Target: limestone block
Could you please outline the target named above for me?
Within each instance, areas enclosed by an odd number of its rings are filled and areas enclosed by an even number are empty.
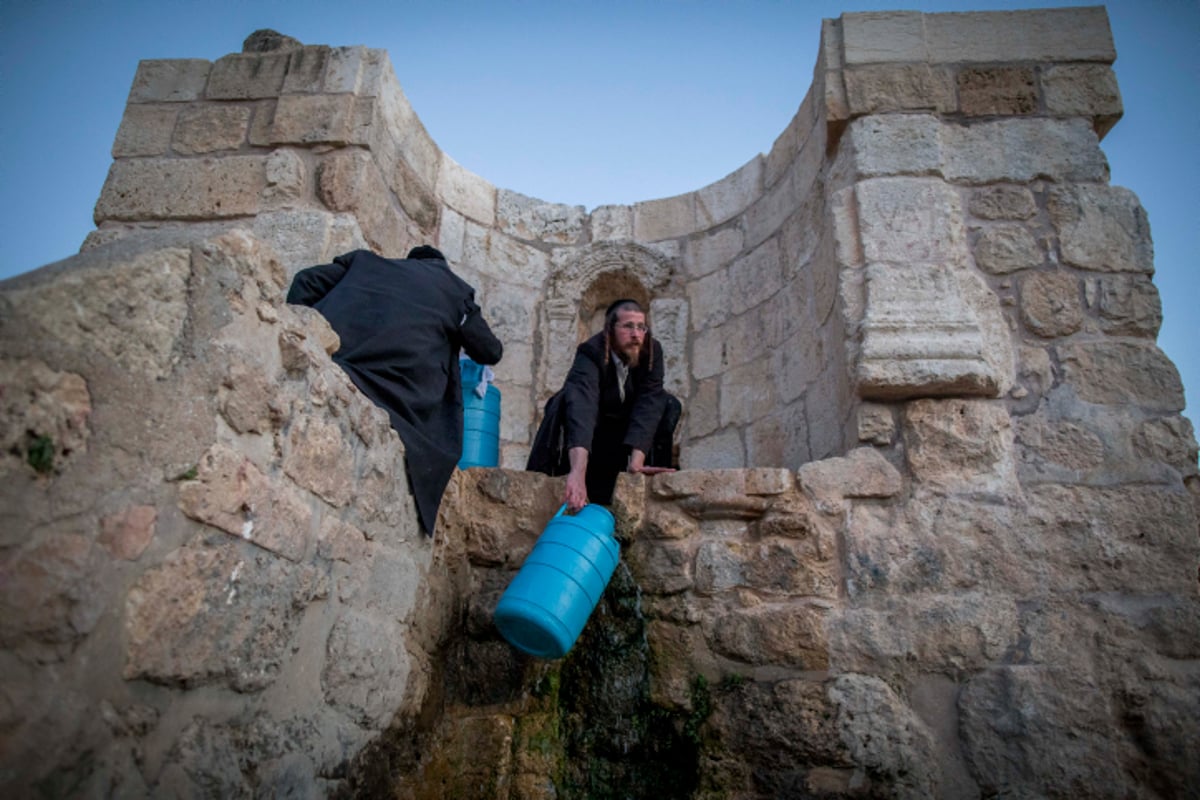
[[[761,156],[756,156],[743,166],[715,183],[701,189],[695,193],[696,217],[700,227],[709,228],[731,219],[749,206],[762,193],[763,171],[763,160]]]
[[[701,439],[689,439],[683,443],[680,454],[681,466],[685,469],[710,469],[737,468],[745,466],[745,455],[741,437],[738,431],[727,429]]]
[[[864,257],[869,262],[962,264],[965,260],[966,238],[961,201],[957,191],[941,181],[915,178],[878,178],[860,182],[855,188],[858,230]]]
[[[378,82],[378,76],[372,73],[379,51],[370,50],[361,45],[336,47],[330,48],[322,84],[323,91],[334,94],[347,93],[374,96],[377,89],[372,84],[372,78]]]
[[[1097,278],[1096,289],[1088,294],[1095,297],[1094,305],[1099,312],[1101,328],[1110,335],[1156,337],[1162,323],[1162,310],[1158,290],[1148,276],[1137,275],[1114,275]]]
[[[484,274],[490,274],[496,279],[527,288],[540,288],[550,272],[549,256],[541,250],[501,233],[467,222],[464,240],[464,250],[461,262],[464,269],[474,269]]]
[[[1020,282],[1021,317],[1026,326],[1037,335],[1048,338],[1067,336],[1081,329],[1083,322],[1083,307],[1080,281],[1074,275],[1064,272],[1038,272],[1023,277]]]
[[[126,108],[116,135],[111,152],[114,159],[119,158],[142,156],[159,156],[167,153],[180,107],[176,105],[137,105],[129,104]]]
[[[1197,445],[1192,424],[1185,416],[1175,416],[1159,419],[1146,420],[1139,426],[1133,437],[1134,452],[1141,457],[1160,461],[1170,465],[1184,476],[1197,475]]]
[[[732,368],[722,375],[720,394],[720,423],[722,427],[730,425],[741,425],[763,417],[776,407],[778,403],[771,374],[771,359],[761,358],[749,364]]]
[[[1043,465],[1050,465],[1079,473],[1097,469],[1104,465],[1106,454],[1104,439],[1087,425],[1059,418],[1049,419],[1041,413],[1018,418],[1016,436],[1020,449],[1022,476],[1027,478],[1038,477],[1044,472]]]
[[[1033,68],[1026,66],[1013,67],[969,67],[961,69],[956,77],[960,112],[968,116],[1017,116],[1034,114],[1038,109],[1038,98],[1037,85]]]
[[[390,169],[384,171],[384,177],[402,207],[418,226],[425,230],[430,230],[435,227],[438,218],[439,206],[431,188],[419,176],[405,159],[397,159]]]
[[[920,13],[905,11],[890,12],[842,13],[841,18],[843,56],[845,65],[903,62],[924,62],[927,57],[925,37],[925,17]]]
[[[1054,181],[1079,181],[1108,182],[1108,165],[1098,145],[1098,139],[1089,122],[1081,119],[1052,120],[1040,118],[980,121],[970,125],[944,127],[942,133],[944,159],[943,174],[949,181],[976,184],[999,182],[1026,182],[1042,178]]]
[[[304,160],[296,151],[288,149],[278,149],[268,157],[265,168],[266,186],[263,193],[264,203],[278,206],[295,204],[306,199],[310,190],[310,183],[308,167]]]
[[[1138,406],[1163,411],[1181,411],[1184,407],[1184,391],[1177,369],[1167,356],[1151,342],[1115,341],[1099,341],[1059,345],[1058,352],[1063,381],[1071,386],[1081,400],[1089,403]]]
[[[823,622],[825,608],[814,605],[793,604],[761,605],[745,609],[736,609],[716,618],[707,637],[711,648],[717,653],[750,664],[771,664],[806,670],[820,670],[829,667],[829,654]]]
[[[504,360],[493,369],[510,381],[518,375],[528,375],[529,364],[525,364],[520,358],[514,358],[510,347],[523,345],[528,347],[528,343],[532,341],[536,318],[535,313],[540,294],[533,288],[505,283],[495,283],[490,291],[476,291],[475,298],[492,330],[505,345]],[[531,380],[522,380],[520,385],[531,386]]]
[[[248,142],[255,147],[271,147],[271,134],[274,112],[278,100],[274,98],[257,101],[250,106],[253,110],[249,129],[247,135]]]
[[[1102,6],[1092,7],[991,12],[927,14],[923,16],[928,59],[935,63],[973,63],[1039,61],[1092,61],[1112,63],[1116,55],[1106,13]]]
[[[822,510],[836,510],[846,498],[873,498],[882,499],[896,496],[904,488],[900,473],[876,450],[870,447],[854,448],[847,457],[829,458],[804,464],[798,469],[798,479],[801,486]]]
[[[0,585],[0,640],[6,648],[30,650],[30,637],[38,643],[33,645],[39,661],[60,661],[66,652],[94,629],[107,604],[98,601],[105,553],[93,546],[90,537],[64,532],[41,537],[32,542],[22,542],[23,547],[6,553],[3,564],[6,579]]]
[[[720,376],[697,381],[695,390],[688,399],[689,401],[684,408],[683,422],[687,435],[682,437],[684,441],[697,438],[714,432],[719,426],[719,394]]]
[[[729,314],[729,269],[723,269],[687,284],[688,299],[691,310],[691,329],[701,335],[727,322]],[[696,364],[711,364],[715,368],[715,362],[701,354],[701,346],[698,339],[696,346]],[[697,377],[706,377],[716,372],[699,367],[703,371],[696,373]]]
[[[779,292],[783,285],[782,253],[778,237],[773,237],[744,256],[736,259],[724,273],[724,306],[733,314],[740,314],[761,304]]]
[[[1040,244],[1025,225],[1015,224],[999,224],[982,229],[975,245],[975,259],[978,266],[987,272],[998,275],[1041,266],[1046,259]]]
[[[922,63],[912,64],[889,64],[885,66],[863,66],[847,69],[844,74],[849,114],[856,116],[901,111],[933,111],[939,113],[949,113],[955,109],[953,77],[949,70]]]
[[[251,365],[243,361],[233,361],[230,366],[218,392],[218,404],[220,412],[232,429],[240,433],[270,433],[273,429],[272,419],[278,418],[281,410],[275,402],[276,387],[260,365]]]
[[[357,219],[364,235],[376,251],[386,255],[395,253],[404,254],[409,249],[403,231],[398,228],[398,218],[391,200],[390,192],[374,161],[366,151],[355,149],[343,149],[331,153],[322,160],[317,169],[318,195],[328,208],[335,211],[351,211]]]
[[[205,94],[207,100],[239,100],[265,98],[278,96],[281,92],[291,54],[287,50],[263,54],[229,54],[217,60],[212,66]]]
[[[940,121],[931,115],[877,115],[854,120],[849,127],[849,135],[854,151],[854,165],[858,178],[865,178],[896,175],[911,175],[918,176],[936,174],[941,166]]]
[[[353,496],[354,456],[339,426],[316,417],[305,416],[293,421],[289,429],[288,442],[283,459],[283,470],[302,487],[310,490],[335,507],[345,506]]]
[[[87,452],[91,429],[89,422],[92,411],[92,401],[86,381],[78,374],[55,370],[39,359],[18,359],[0,358],[0,386],[4,387],[0,400],[0,473],[48,474],[58,472]]]
[[[787,220],[796,210],[810,185],[799,186],[797,182],[797,164],[793,163],[779,181],[767,189],[763,194],[741,217],[744,234],[744,248],[754,248],[771,237],[776,235]]]
[[[1066,116],[1083,116],[1093,119],[1098,135],[1103,136],[1123,115],[1123,105],[1115,74],[1110,66],[1097,64],[1063,64],[1051,66],[1040,75],[1047,114]]]
[[[1063,261],[1072,266],[1100,272],[1140,272],[1149,274],[1153,272],[1153,250],[1148,219],[1136,196],[1130,191],[1121,187],[1080,185],[1053,188],[1047,204],[1051,220],[1058,234]]]
[[[493,225],[496,214],[496,189],[482,178],[468,171],[448,156],[443,153],[436,183],[436,192],[443,202],[466,217],[489,227]]]
[[[982,219],[1025,220],[1033,216],[1037,210],[1032,192],[1025,187],[1000,185],[980,188],[971,193],[969,201],[969,210],[971,214]]]
[[[117,558],[132,561],[136,561],[154,538],[157,510],[154,506],[142,505],[131,505],[101,519],[100,532],[97,542]]]
[[[637,203],[632,206],[635,238],[640,241],[654,242],[681,237],[694,232],[701,228],[697,220],[696,197],[694,192],[667,198],[653,200]]]
[[[132,103],[173,102],[187,102],[201,99],[209,76],[211,62],[199,59],[178,59],[164,60],[152,59],[139,62],[127,102]]]
[[[347,712],[362,726],[373,729],[383,729],[399,707],[408,689],[409,675],[413,668],[412,659],[404,645],[403,629],[394,615],[347,612],[338,619],[329,635],[329,654],[321,680],[326,702]]]
[[[916,714],[885,681],[874,675],[843,674],[838,676],[828,690],[829,697],[837,706],[837,729],[842,742],[850,752],[853,762],[887,788],[887,793],[896,798],[927,798],[941,795],[942,774],[935,752],[934,737]]]
[[[197,478],[181,482],[179,489],[179,507],[186,516],[219,529],[293,561],[299,561],[305,553],[311,512],[303,497],[291,487],[277,485],[244,455],[224,444],[211,446],[196,466]]]
[[[867,271],[867,306],[862,325],[862,342],[856,371],[857,391],[865,399],[888,399],[916,396],[970,394],[994,397],[1006,380],[998,364],[1004,358],[992,351],[1007,344],[987,337],[979,315],[955,270],[933,266],[895,268],[872,264]]]
[[[365,246],[365,242],[358,244],[341,244],[334,241],[332,215],[324,211],[295,210],[263,212],[254,219],[253,234],[272,248],[288,271],[289,279],[300,269],[322,263],[328,263],[333,257]]]
[[[1197,564],[1200,559],[1200,543],[1196,535],[1196,513],[1188,493],[1176,486],[1130,485],[1115,487],[1094,487],[1045,484],[1027,492],[1029,524],[1039,556],[1060,591],[1111,592],[1126,594],[1141,587],[1145,592],[1161,596],[1194,591]]]
[[[584,237],[585,207],[548,203],[507,190],[498,190],[496,205],[496,222],[500,231],[516,238],[537,241],[564,244],[578,244]]]
[[[968,680],[959,700],[964,753],[984,792],[1028,787],[1029,792],[1069,794],[1073,785],[1102,787],[1116,795],[1138,792],[1121,765],[1126,761],[1119,741],[1110,735],[1113,725],[1110,696],[1094,684],[1089,675],[1054,665],[996,666]],[[1017,747],[1008,733],[1015,728],[1021,730],[1023,746]]]
[[[618,205],[606,205],[595,208],[590,214],[591,240],[597,242],[632,239],[633,234],[633,211],[630,206]]]
[[[331,55],[331,48],[323,45],[311,45],[297,48],[291,51],[281,93],[316,93],[321,91]]]
[[[774,356],[774,373],[776,389],[782,402],[790,402],[801,397],[812,381],[820,374],[824,349],[822,340],[808,331],[800,331],[781,344],[776,350]]]
[[[535,421],[535,407],[528,391],[521,391],[501,384],[502,398],[502,412],[500,428],[500,438],[505,442],[531,443],[536,429],[531,427]],[[506,356],[514,355],[506,352]]]
[[[986,493],[1006,495],[1017,492],[1011,418],[1005,406],[983,401],[949,399],[945,400],[919,400],[909,403],[905,411],[903,435],[909,467],[915,480],[922,484],[949,491]]]
[[[806,539],[772,539],[749,543],[733,539],[710,540],[701,543],[695,554],[695,572],[694,591],[701,595],[716,595],[740,588],[749,588],[762,597],[820,597],[835,599],[838,593],[837,566],[831,559],[821,557],[812,538]]]
[[[6,297],[30,319],[39,320],[46,333],[70,348],[86,353],[97,353],[118,363],[122,368],[154,379],[165,378],[178,358],[177,348],[188,316],[187,287],[191,271],[190,253],[187,249],[173,248],[139,254],[128,262],[91,270],[77,270],[63,274],[54,282],[6,292]]]
[[[349,95],[283,95],[277,102],[269,137],[271,144],[347,144],[354,140],[354,97]]]
[[[892,443],[896,433],[896,424],[891,406],[872,403],[862,403],[858,408],[856,418],[857,422],[858,440],[863,443],[886,447]]]
[[[663,348],[664,366],[664,389],[682,399],[686,396],[689,371],[687,354],[689,311],[687,301],[665,298],[652,300],[648,312],[653,335]]]
[[[265,184],[265,158],[260,156],[231,156],[222,158],[121,160],[112,164],[93,216],[97,224],[107,220],[149,220],[164,219],[197,220],[252,216],[259,211],[261,194]]]
[[[258,692],[272,683],[287,660],[302,608],[318,594],[319,588],[313,568],[298,566],[264,553],[252,553],[227,540],[215,546],[196,545],[179,549],[159,565],[142,574],[127,595],[124,609],[125,661],[123,676],[126,680],[145,680],[157,684],[188,687],[221,682],[240,692]],[[279,592],[293,599],[288,603],[278,603]]]
[[[246,140],[251,112],[249,107],[241,105],[203,105],[184,108],[179,115],[172,141],[172,150],[183,155],[197,155],[223,150],[237,150]]]

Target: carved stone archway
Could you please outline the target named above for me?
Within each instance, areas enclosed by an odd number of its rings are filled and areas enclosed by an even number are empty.
[[[632,297],[648,309],[664,295],[669,295],[675,268],[670,259],[644,246],[631,242],[604,242],[583,249],[551,278],[540,315],[539,328],[543,336],[537,368],[539,405],[562,385],[569,370],[577,344],[598,330],[598,317],[611,301],[619,297]],[[678,361],[682,358],[683,342],[669,336],[663,343],[665,355]],[[673,348],[670,354],[665,353],[669,344]]]

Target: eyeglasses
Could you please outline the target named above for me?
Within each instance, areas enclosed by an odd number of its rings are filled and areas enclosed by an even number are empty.
[[[630,332],[646,333],[648,329],[647,325],[643,323],[629,322],[624,322],[616,325],[615,327]]]

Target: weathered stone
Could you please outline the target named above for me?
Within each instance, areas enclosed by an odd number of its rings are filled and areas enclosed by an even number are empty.
[[[1141,457],[1159,460],[1172,466],[1184,476],[1197,474],[1197,446],[1192,425],[1186,417],[1175,416],[1162,419],[1147,420],[1140,425],[1133,439],[1134,451]]]
[[[1064,420],[1048,420],[1039,415],[1019,419],[1016,436],[1021,449],[1022,466],[1032,460],[1046,461],[1070,470],[1083,471],[1094,469],[1103,465],[1105,458],[1104,439],[1095,432],[1082,425]]]
[[[1036,61],[1093,61],[1111,63],[1116,57],[1106,12],[1100,7],[1084,7],[991,12],[971,14],[927,14],[922,17],[928,54],[924,57],[936,62],[969,63]]]
[[[939,795],[941,774],[934,756],[933,738],[919,718],[885,682],[874,676],[847,674],[838,677],[829,688],[829,698],[838,706],[837,727],[842,743],[846,746],[855,762],[861,765],[887,788],[887,793],[894,798],[927,798]]]
[[[860,178],[900,175],[918,176],[935,174],[940,170],[941,160],[940,120],[930,115],[875,115],[857,119],[851,123],[849,134],[855,153],[854,165]]]
[[[763,166],[762,158],[756,156],[740,168],[714,183],[696,192],[696,213],[698,222],[704,227],[711,227],[730,219],[747,208],[761,193]]]
[[[283,205],[297,202],[306,197],[310,190],[308,170],[304,161],[294,150],[278,149],[271,154],[266,163],[265,172],[266,184],[263,195],[263,200],[269,203]]]
[[[169,148],[176,122],[180,112],[178,106],[136,105],[130,104],[126,109],[112,147],[111,155],[116,158],[165,155]]]
[[[861,447],[853,450],[847,457],[826,459],[809,463],[799,467],[798,476],[800,484],[822,509],[837,509],[845,498],[885,498],[897,495],[903,489],[900,473],[876,449],[869,447]]]
[[[211,63],[201,59],[140,60],[128,99],[129,103],[194,101],[200,99],[208,79]]]
[[[596,207],[589,215],[592,241],[599,242],[614,240],[626,240],[632,238],[633,232],[633,221],[632,210],[629,206],[613,205]]]
[[[379,616],[347,612],[335,624],[328,641],[329,656],[321,680],[326,701],[352,715],[359,724],[375,730],[382,729],[401,705],[412,664],[404,645],[402,630],[394,620]]]
[[[331,53],[331,48],[323,45],[315,46],[303,46],[298,42],[288,48],[292,50],[282,90],[283,94],[300,93],[314,93],[321,92]]]
[[[901,111],[932,111],[943,113],[954,110],[954,87],[952,75],[946,70],[922,63],[855,67],[844,72],[848,110],[853,115],[862,115]]]
[[[972,215],[983,219],[1024,220],[1028,219],[1036,213],[1036,204],[1031,192],[1024,187],[1010,186],[991,186],[976,190],[970,195],[969,210]]]
[[[183,155],[197,155],[223,150],[236,150],[245,142],[251,113],[249,107],[228,105],[206,105],[186,108],[179,113],[172,139],[172,150]]]
[[[38,320],[48,333],[66,346],[112,359],[125,369],[157,379],[166,376],[178,357],[177,350],[187,315],[187,285],[191,272],[190,252],[185,249],[166,249],[141,254],[126,262],[98,270],[74,271],[49,284],[8,291],[6,296],[19,306],[28,319]]]
[[[694,192],[672,197],[636,203],[632,207],[634,236],[637,240],[653,242],[680,237],[694,232],[700,227],[697,223],[696,200]]]
[[[59,660],[51,653],[62,652],[55,646],[71,648],[91,632],[106,608],[95,601],[100,588],[101,567],[97,552],[88,538],[72,533],[62,533],[44,537],[29,546],[5,554],[2,564],[4,579],[0,584],[0,637],[5,647],[17,651],[33,649],[43,661]],[[45,644],[52,648],[48,654],[42,648]]]
[[[231,364],[227,375],[223,382],[219,400],[222,415],[234,430],[240,433],[267,433],[273,429],[272,421],[280,412],[274,401],[274,386],[260,370],[248,367],[244,362],[239,361]]]
[[[947,180],[972,184],[999,182],[1025,182],[1042,178],[1058,181],[1108,181],[1108,167],[1094,131],[1088,120],[1007,119],[980,121],[968,126],[947,126],[941,131],[944,157],[943,174]]]
[[[182,482],[179,492],[179,507],[186,515],[295,561],[300,561],[306,550],[311,512],[295,489],[275,485],[248,459],[226,446],[217,444],[208,450],[196,467],[196,478]],[[344,481],[345,476],[331,478]]]
[[[336,507],[344,506],[350,499],[353,493],[351,480],[354,473],[354,454],[347,445],[340,426],[314,417],[306,417],[293,421],[289,434],[288,447],[283,460],[283,468],[299,485],[310,490]]]
[[[1102,272],[1153,272],[1153,253],[1148,221],[1144,210],[1133,193],[1121,187],[1080,185],[1051,189],[1048,202],[1050,217],[1057,231],[1063,260],[1071,266]]]
[[[820,670],[829,667],[829,657],[823,623],[825,609],[819,606],[792,604],[788,605],[760,605],[745,609],[737,609],[715,619],[708,638],[714,651],[749,664],[778,664],[806,670]]]
[[[128,507],[101,519],[101,530],[97,541],[115,557],[130,561],[137,560],[154,538],[157,510],[154,506],[139,505]]]
[[[974,67],[961,69],[957,76],[957,85],[960,111],[967,116],[991,116],[995,115],[1012,116],[1032,114],[1037,111],[1038,93],[1033,69],[1029,67]]]
[[[352,141],[354,117],[354,99],[352,95],[289,95],[281,96],[277,102],[270,134],[271,144],[347,144]]]
[[[891,444],[895,436],[896,426],[891,407],[872,403],[864,403],[858,408],[857,419],[858,441],[878,446],[886,446]]]
[[[1123,105],[1115,75],[1110,66],[1098,64],[1061,64],[1050,67],[1040,75],[1047,113],[1066,116],[1086,116],[1094,119],[1097,133],[1102,136],[1116,123],[1123,113]]]
[[[143,220],[166,219],[195,220],[248,216],[256,214],[260,207],[260,197],[265,186],[264,159],[259,156],[227,156],[222,158],[184,159],[142,159],[117,161],[111,167],[94,214],[97,224],[106,220]]]
[[[1000,366],[1004,360],[999,351],[1008,343],[1006,331],[988,338],[975,303],[970,302],[970,278],[960,271],[935,265],[890,266],[874,263],[867,268],[867,302],[862,327],[862,342],[856,372],[857,391],[862,398],[887,400],[915,396],[946,395],[995,395],[1007,380]]]
[[[583,237],[583,224],[586,214],[584,207],[547,203],[506,190],[497,192],[496,219],[498,228],[505,233],[523,239],[568,244],[578,243]]]
[[[1074,275],[1064,272],[1039,272],[1024,277],[1020,282],[1021,315],[1025,325],[1037,335],[1048,338],[1067,336],[1081,329],[1083,322],[1083,308],[1080,281]]]
[[[251,33],[243,42],[242,53],[262,53],[293,49],[303,47],[302,43],[296,39],[271,29],[260,29]]]
[[[1181,411],[1185,404],[1183,387],[1177,370],[1161,350],[1149,342],[1111,341],[1060,345],[1058,349],[1063,378],[1085,402],[1112,405],[1131,405],[1167,411]]]
[[[1025,225],[1008,224],[989,227],[981,232],[975,246],[975,259],[978,266],[989,273],[998,275],[1040,266],[1044,263],[1045,257],[1041,246]]]
[[[879,178],[860,182],[855,189],[859,230],[864,257],[868,263],[882,262],[908,264],[919,263],[962,264],[966,254],[966,236],[960,199],[956,190],[941,181],[907,178]]]
[[[1008,494],[1016,491],[1011,420],[1005,406],[987,402],[951,399],[947,400],[918,400],[910,403],[905,410],[904,438],[909,466],[916,480],[924,484],[949,490]]]
[[[449,206],[465,216],[489,227],[493,225],[496,214],[496,189],[482,178],[468,171],[448,156],[443,153],[438,174],[436,191],[439,197]]]
[[[208,100],[239,100],[275,97],[280,94],[291,53],[281,51],[265,55],[253,54],[230,54],[216,61],[212,66],[205,93]]]
[[[91,399],[86,382],[77,374],[55,371],[41,360],[0,358],[0,473],[25,472],[29,474],[59,472],[85,452],[91,432],[88,421],[92,411]]]
[[[127,646],[123,676],[128,680],[141,679],[169,686],[195,686],[219,681],[243,692],[259,691],[272,683],[281,668],[298,621],[297,610],[310,600],[315,589],[311,572],[264,553],[251,556],[230,541],[216,547],[203,546],[183,548],[141,576],[128,593],[124,609]],[[295,599],[297,606],[278,602],[276,592]]]
[[[1158,290],[1147,276],[1133,275],[1114,275],[1101,277],[1097,281],[1094,305],[1099,312],[1101,328],[1107,333],[1120,336],[1140,336],[1151,338],[1157,336],[1162,323],[1162,309]]]

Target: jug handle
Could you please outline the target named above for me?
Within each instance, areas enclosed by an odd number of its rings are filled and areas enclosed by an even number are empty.
[[[564,503],[559,509],[553,516],[552,519],[560,516],[564,513],[567,508],[567,504]]]

